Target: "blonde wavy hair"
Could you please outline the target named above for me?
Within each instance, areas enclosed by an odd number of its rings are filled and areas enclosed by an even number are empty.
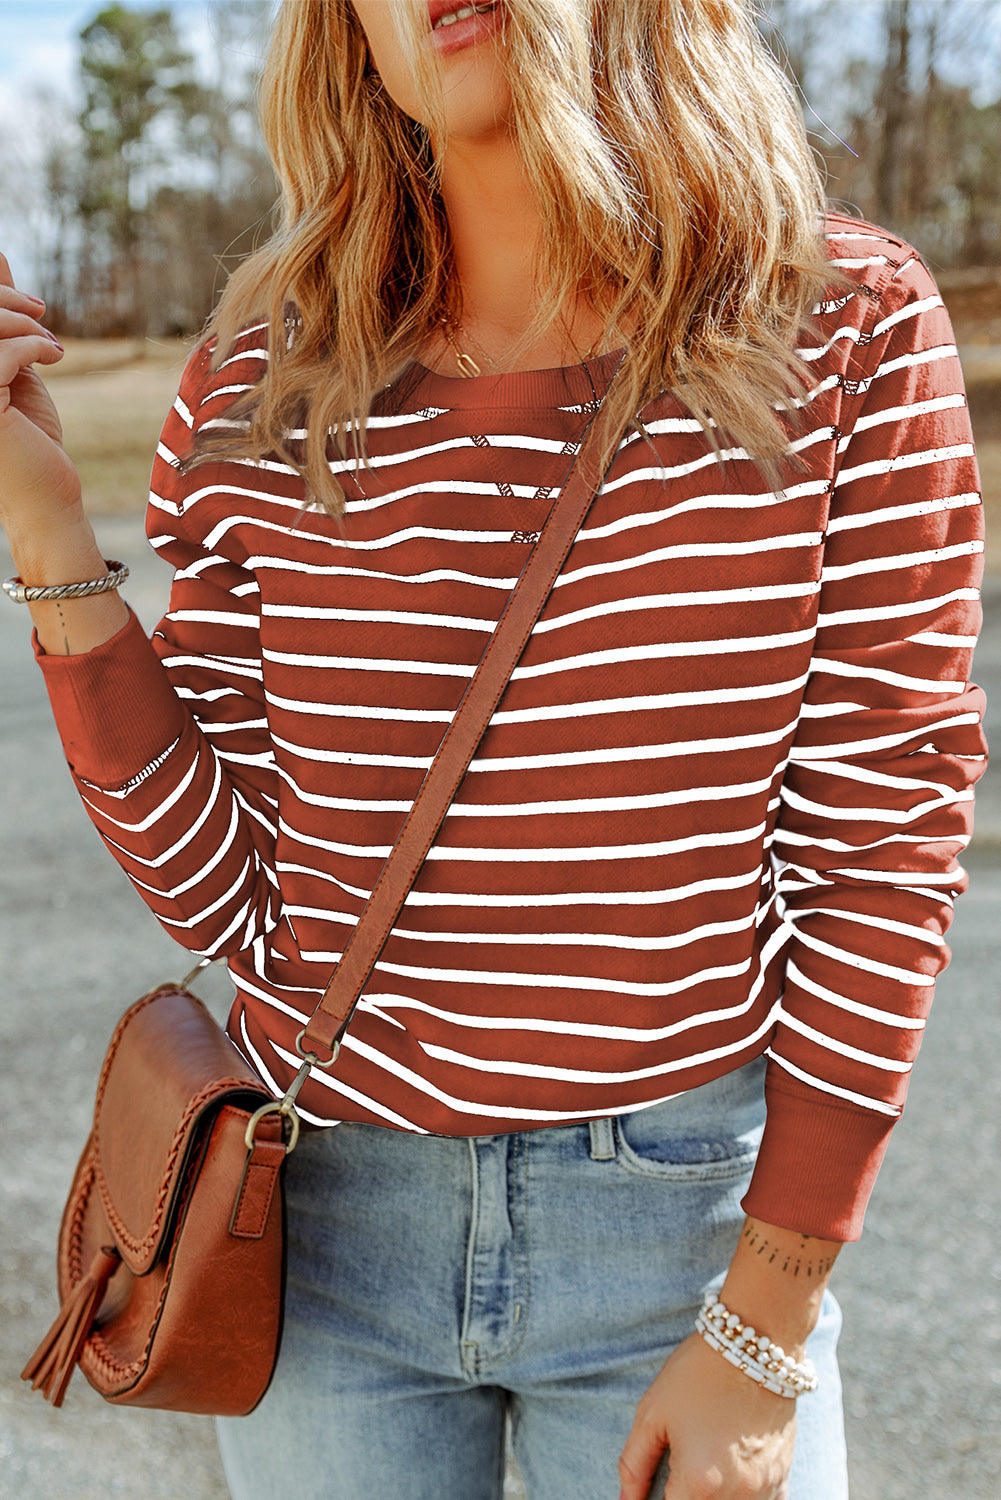
[[[537,195],[543,227],[534,272],[540,306],[511,357],[511,366],[582,297],[605,319],[604,349],[627,348],[627,374],[614,416],[646,433],[638,414],[658,393],[673,389],[706,427],[717,449],[722,436],[745,447],[772,477],[789,451],[788,412],[803,389],[804,369],[794,344],[832,278],[820,238],[825,195],[794,93],[756,29],[750,0],[505,0],[505,45],[515,136]],[[461,295],[440,187],[446,106],[427,37],[427,0],[394,0],[393,21],[426,107],[426,126],[409,118],[384,91],[350,0],[284,0],[274,26],[260,94],[263,131],[281,184],[280,221],[271,239],[235,270],[207,327],[216,369],[243,328],[267,320],[268,372],[228,413],[238,425],[203,435],[190,459],[277,454],[301,472],[310,498],[336,515],[345,500],[332,456],[368,464],[365,429],[374,398],[398,378],[437,331],[442,314],[461,321]]]

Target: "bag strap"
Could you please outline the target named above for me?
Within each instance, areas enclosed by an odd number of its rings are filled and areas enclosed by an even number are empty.
[[[313,1016],[296,1038],[296,1049],[307,1062],[322,1068],[330,1067],[365,986],[516,665],[629,423],[611,435],[607,398],[623,371],[626,354],[622,354],[598,412],[591,418],[576,457],[438,749],[371,894]]]

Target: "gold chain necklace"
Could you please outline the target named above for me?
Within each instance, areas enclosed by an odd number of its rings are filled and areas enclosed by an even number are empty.
[[[467,378],[475,378],[482,374],[480,367],[472,358],[459,347],[454,336],[452,327],[447,314],[443,313],[439,319],[445,336],[455,352],[458,366],[461,375]],[[495,363],[480,345],[467,332],[463,335],[478,348],[491,365]],[[578,357],[582,363],[592,358],[600,340],[600,335],[586,355]],[[463,330],[460,322],[455,328],[456,332]]]
[[[481,374],[480,368],[470,356],[460,349],[453,335],[452,327],[447,314],[441,313],[439,320],[446,338],[454,350],[461,375],[468,378],[475,378]],[[601,405],[586,361],[593,356],[600,337],[581,361],[591,387],[593,404],[581,403],[581,409],[587,415],[598,410]],[[562,450],[563,454],[578,452],[587,429],[586,424],[580,438],[566,441]],[[533,543],[538,540],[538,532],[519,530],[514,535],[513,540]],[[552,493],[551,486],[541,486],[536,490],[533,500],[538,501],[547,497]],[[511,489],[505,484],[500,486],[502,494],[511,495]],[[488,439],[473,439],[477,441],[489,443]],[[489,359],[482,347],[481,352]],[[455,330],[461,329],[461,322]]]

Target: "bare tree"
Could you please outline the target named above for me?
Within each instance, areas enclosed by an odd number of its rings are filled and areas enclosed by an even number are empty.
[[[182,47],[170,8],[140,11],[116,3],[101,10],[81,32],[80,70],[85,99],[80,117],[85,143],[79,211],[92,236],[103,236],[108,255],[108,294],[123,323],[123,330],[142,338],[147,326],[143,233],[145,204],[151,176],[161,156],[155,132],[160,120],[182,111],[196,87],[191,54]]]
[[[825,160],[831,196],[912,239],[941,266],[1001,261],[1001,104],[1001,0],[876,0],[861,8],[855,0],[766,0],[762,30],[801,87],[810,131]]]
[[[879,141],[875,188],[875,205],[877,217],[891,223],[904,208],[902,187],[908,175],[904,169],[905,137],[910,122],[911,0],[890,0],[885,7],[885,55],[880,92],[882,123]]]

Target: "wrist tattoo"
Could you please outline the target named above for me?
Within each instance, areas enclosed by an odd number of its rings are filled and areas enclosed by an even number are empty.
[[[799,1244],[790,1249],[774,1244],[753,1225],[747,1225],[742,1235],[750,1248],[755,1250],[757,1255],[767,1257],[767,1264],[776,1264],[781,1271],[806,1279],[821,1278],[829,1274],[835,1263],[836,1255],[829,1253],[811,1254],[810,1247],[813,1237],[806,1235],[799,1236]]]
[[[67,628],[63,611],[63,606],[61,601],[57,601],[57,612],[61,630],[63,635],[64,653],[67,656],[71,654]]]

